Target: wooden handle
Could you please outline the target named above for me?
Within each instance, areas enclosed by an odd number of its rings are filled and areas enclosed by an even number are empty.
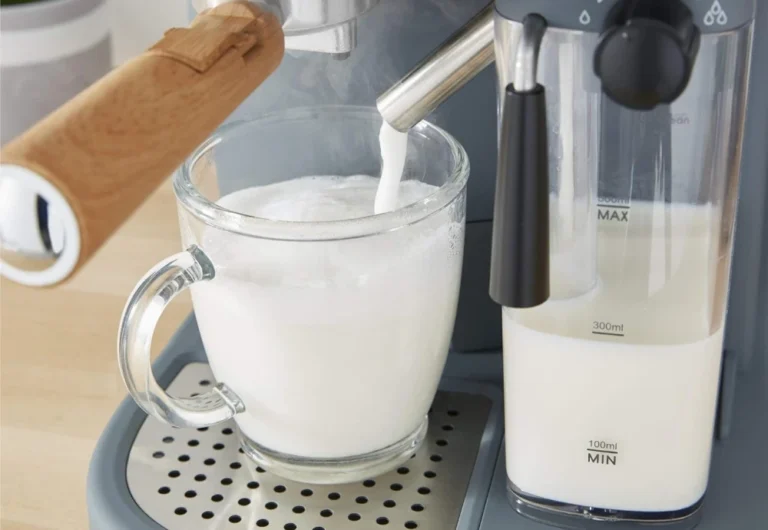
[[[161,41],[147,51],[106,76],[5,147],[0,154],[1,164],[22,166],[40,175],[56,187],[69,203],[76,216],[80,233],[81,249],[78,262],[71,274],[81,267],[160,184],[180,166],[188,155],[198,146],[277,68],[284,54],[284,37],[280,23],[275,16],[248,2],[234,2],[224,4],[200,14],[189,28],[170,29]]]

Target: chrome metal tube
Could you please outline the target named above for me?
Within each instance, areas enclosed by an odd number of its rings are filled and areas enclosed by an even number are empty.
[[[514,82],[514,87],[517,92],[529,92],[535,89],[537,85],[537,74],[540,46],[547,28],[546,20],[542,17],[538,15],[529,15],[524,19],[522,34],[519,41],[515,59]]]
[[[358,18],[375,6],[379,0],[249,0],[271,11],[282,21],[286,48],[288,50],[317,52],[330,54],[340,59],[346,58],[356,48]],[[199,12],[234,0],[192,0],[193,7]]]
[[[286,34],[292,36],[308,32],[320,31],[336,25],[347,23],[358,18],[376,5],[380,0],[248,0],[254,3],[260,4],[272,10],[283,22],[283,29]],[[234,0],[191,0],[194,8],[197,12],[229,2]]]
[[[406,131],[415,125],[485,68],[492,63],[494,58],[493,41],[494,36],[493,23],[494,4],[490,4],[465,25],[450,37],[418,65],[377,100],[377,106],[383,118],[395,128],[401,131]]]

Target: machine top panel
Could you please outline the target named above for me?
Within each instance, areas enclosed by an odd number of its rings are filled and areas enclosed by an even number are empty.
[[[547,19],[550,27],[587,32],[602,32],[605,28],[605,20],[607,15],[616,4],[629,0],[496,0],[496,8],[499,14],[505,18],[520,22],[527,14],[536,13]],[[754,19],[756,0],[681,0],[692,10],[696,24],[702,33],[718,33],[735,29]]]

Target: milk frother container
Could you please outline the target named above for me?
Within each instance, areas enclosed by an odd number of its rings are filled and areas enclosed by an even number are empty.
[[[539,520],[580,528],[584,519],[694,525],[706,490],[718,392],[752,36],[754,2],[636,1],[584,2],[498,0],[458,38],[479,50],[493,42],[498,76],[499,146],[489,295],[502,307],[507,480],[510,500],[519,512]],[[458,78],[465,82],[484,66],[484,61],[466,61],[454,47],[455,39],[436,51],[379,100],[380,111],[393,125],[405,129],[437,105],[430,94],[451,95]],[[423,89],[420,101],[405,96],[412,85]]]

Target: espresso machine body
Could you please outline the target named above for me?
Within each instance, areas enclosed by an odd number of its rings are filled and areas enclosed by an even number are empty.
[[[709,483],[702,509],[694,502],[701,530],[759,528],[768,518],[762,499],[768,496],[768,415],[768,239],[768,156],[763,144],[768,131],[768,97],[761,88],[768,82],[768,64],[758,57],[768,46],[768,4],[738,0],[685,0],[701,33],[694,71],[681,98],[640,115],[608,99],[593,71],[593,53],[612,11],[621,0],[500,0],[489,8],[487,0],[397,0],[337,2],[348,8],[329,10],[334,1],[320,2],[277,0],[270,4],[284,15],[296,9],[294,32],[286,23],[286,55],[280,67],[229,119],[236,120],[291,107],[338,104],[369,106],[478,13],[485,12],[494,27],[496,68],[490,64],[426,116],[462,142],[470,157],[465,254],[459,308],[448,362],[435,406],[433,436],[408,470],[340,491],[307,490],[258,471],[241,486],[251,505],[237,504],[240,496],[217,486],[216,493],[252,527],[349,529],[382,527],[475,530],[543,530],[550,527],[536,520],[580,528],[604,527],[629,530],[641,527],[601,508],[541,518],[509,493],[510,483],[503,440],[502,309],[489,295],[501,104],[506,86],[514,81],[514,54],[526,14],[538,13],[547,20],[538,79],[549,95],[549,122],[570,125],[572,134],[549,130],[549,152],[564,149],[563,135],[572,143],[557,169],[589,174],[604,206],[593,213],[609,217],[584,221],[621,224],[623,202],[634,171],[676,170],[680,159],[668,158],[664,145],[689,153],[684,162],[704,160],[693,172],[703,172],[713,163],[730,175],[717,185],[740,181],[732,255],[728,302],[719,378]],[[88,491],[92,529],[175,528],[224,528],[235,527],[208,498],[170,500],[155,493],[181,464],[166,468],[151,456],[162,449],[164,433],[129,400],[122,404],[100,441],[91,464]],[[205,373],[205,356],[193,316],[182,327],[154,366],[158,380],[173,391],[194,392]],[[173,518],[173,509],[207,501],[216,516],[211,520]],[[632,188],[632,201],[655,197],[673,183],[648,179]],[[750,79],[742,144],[723,137],[723,130],[738,130],[747,73]],[[240,480],[229,470],[199,465],[210,480]],[[195,435],[204,443],[226,445],[226,436],[212,431]],[[736,94],[725,107],[718,107],[720,122],[713,117],[712,102],[722,93]],[[461,471],[451,468],[454,447],[469,464]],[[756,59],[739,62],[751,40]],[[717,197],[736,199],[734,190],[719,189]],[[300,20],[313,20],[320,25],[307,32]],[[522,489],[512,490],[531,501],[541,500]],[[618,176],[612,180],[596,178],[600,171]],[[698,198],[711,197],[709,188],[700,188]],[[662,488],[666,479],[662,472],[653,481]],[[690,528],[695,521],[689,517],[678,528]],[[293,507],[308,508],[301,520]],[[466,412],[477,419],[465,425]],[[598,149],[611,141],[616,149]],[[591,112],[600,119],[583,119]],[[295,503],[287,497],[296,489]],[[707,159],[699,150],[712,150]],[[668,189],[675,198],[680,190]]]

